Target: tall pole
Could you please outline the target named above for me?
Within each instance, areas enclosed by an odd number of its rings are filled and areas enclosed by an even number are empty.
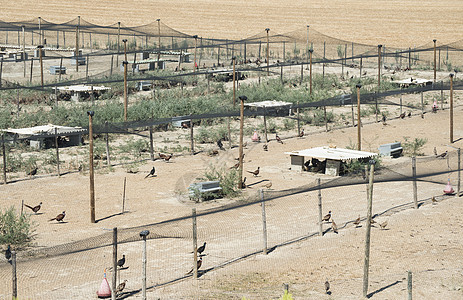
[[[161,43],[160,26],[160,19],[155,20],[158,22],[158,55],[157,59],[158,61],[158,69],[160,69],[160,65],[159,60],[160,62],[161,48]]]
[[[24,64],[24,77],[26,77],[26,60],[25,43],[25,27],[26,26],[22,25],[22,41],[23,39],[22,46],[22,57]]]
[[[244,103],[247,99],[247,97],[245,96],[239,96],[240,101],[241,99],[240,114],[240,131],[239,152],[239,181],[238,185],[239,189],[243,188],[243,137],[244,117]]]
[[[235,84],[236,80],[235,69],[236,57],[234,56],[232,57],[233,67],[233,107],[235,107],[236,101],[236,89]]]
[[[269,76],[269,30],[271,29],[267,28],[265,30],[267,34],[267,47],[266,51],[267,61],[267,76]]]
[[[87,111],[87,113],[89,117],[89,169],[90,175],[89,173],[90,179],[90,209],[91,223],[95,223],[95,201],[94,180],[94,174],[93,153],[93,120],[94,112],[92,111]]]
[[[197,256],[197,223],[196,212],[196,208],[192,208],[193,236],[193,278],[196,279],[198,278]]]
[[[75,58],[76,68],[76,72],[78,72],[79,67],[79,59],[78,61],[79,55],[79,26],[76,26],[76,30],[75,47]]]
[[[420,208],[418,206],[417,192],[417,188],[416,171],[416,158],[414,155],[412,158],[412,169],[413,187],[413,192],[414,208],[416,209]]]
[[[42,51],[43,45],[40,45],[37,47],[39,51],[39,59],[40,63],[41,85],[43,89],[44,84],[43,67],[43,56]],[[60,75],[61,73],[61,67],[60,69]]]
[[[196,35],[193,36],[195,40],[194,56],[194,73],[196,73],[197,59],[197,40],[198,36]]]
[[[382,45],[380,45],[382,44],[378,45],[378,89],[379,91],[381,80],[381,51]]]
[[[117,54],[118,54],[116,58],[116,63],[118,69],[119,67],[119,61],[120,45],[120,34],[121,22],[118,22],[118,26],[117,43]]]
[[[17,270],[16,255],[16,251],[12,250],[14,251],[11,251],[11,256],[12,274],[12,299],[14,300],[18,299],[17,296]]]
[[[5,133],[3,133],[2,136],[2,148],[3,166],[3,173],[4,183],[6,186],[7,182],[6,167],[7,162],[6,160],[5,137]]]
[[[357,122],[358,140],[358,151],[361,151],[361,124],[360,105],[360,91],[361,85],[356,85],[357,91],[357,117],[358,121]]]
[[[436,81],[436,69],[437,65],[436,60],[436,39],[433,39],[434,47],[434,84]]]
[[[40,36],[39,40],[39,44],[42,45],[43,45],[43,37],[41,29],[41,17],[38,17],[38,22],[39,38]],[[57,46],[58,48],[58,45]]]
[[[367,298],[368,288],[369,263],[370,251],[370,238],[371,230],[372,208],[373,185],[374,169],[374,164],[371,164],[370,169],[368,192],[367,216],[366,223],[366,231],[365,248],[364,267],[363,290],[363,297]]]
[[[450,74],[450,143],[453,143],[454,139],[453,138],[453,80],[454,74]]]
[[[457,175],[458,179],[457,186],[457,196],[460,197],[461,181],[461,149],[459,148],[458,147],[457,152],[458,161],[457,170],[458,168],[457,173],[458,171]]]
[[[127,122],[128,100],[128,88],[127,75],[128,69],[127,71],[128,66],[127,55],[127,39],[123,39],[124,45],[124,56],[125,58],[123,62],[124,70],[124,121]]]
[[[146,237],[149,235],[149,231],[147,230],[143,230],[145,231],[140,232],[140,235],[143,239],[143,246],[142,265],[142,299],[145,300],[147,299],[146,294],[146,277],[147,279],[146,273],[147,253],[146,241]]]
[[[309,82],[310,84],[309,83],[310,89],[310,95],[312,95],[312,59],[313,49],[310,49],[309,52],[310,59],[309,72]]]
[[[112,287],[111,300],[116,300],[116,295],[115,291],[117,287],[117,227],[114,227],[113,230],[113,261],[112,280]]]
[[[309,61],[309,49],[310,51],[309,44],[309,29],[310,25],[307,25],[307,41],[306,48],[307,58]]]
[[[323,234],[323,229],[322,212],[322,203],[321,186],[321,182],[320,178],[317,179],[318,193],[318,198],[319,218],[319,236],[322,236]]]
[[[56,151],[57,165],[57,169],[58,177],[60,177],[60,167],[59,152],[58,135],[58,131],[56,126],[55,128],[55,145]],[[55,90],[56,92],[56,89]]]

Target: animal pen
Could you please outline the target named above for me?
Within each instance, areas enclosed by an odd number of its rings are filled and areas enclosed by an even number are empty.
[[[424,104],[424,93],[436,95],[441,110],[451,111],[454,107],[443,98],[444,91],[453,97],[453,90],[462,90],[463,84],[452,77],[445,81],[434,79],[432,85],[382,90],[374,83],[372,88],[362,87],[358,97],[354,89],[343,95],[328,96],[316,101],[312,99],[312,67],[317,66],[318,75],[325,79],[330,66],[340,67],[343,78],[372,76],[381,79],[406,69],[429,69],[457,71],[462,62],[460,41],[447,45],[436,45],[434,41],[418,47],[400,49],[360,44],[334,39],[309,28],[283,34],[274,34],[272,30],[241,40],[211,39],[184,34],[158,21],[144,26],[126,27],[119,23],[108,26],[92,24],[78,18],[62,24],[54,24],[39,18],[28,22],[0,22],[0,39],[3,58],[0,62],[0,92],[6,93],[18,102],[2,103],[17,108],[10,118],[22,116],[19,92],[40,91],[53,95],[61,87],[80,84],[91,86],[124,83],[124,97],[127,102],[128,83],[153,82],[152,94],[142,105],[156,101],[159,90],[177,85],[182,89],[192,88],[202,80],[209,86],[208,75],[221,72],[237,61],[236,71],[257,78],[260,84],[268,75],[276,75],[283,82],[306,87],[305,100],[292,103],[290,116],[279,117],[297,121],[299,125],[282,139],[294,138],[300,134],[299,124],[303,110],[324,109],[321,132],[368,124],[359,122],[353,107],[375,106],[376,120],[370,123],[378,122],[378,105],[410,110],[418,117],[430,112],[429,106]],[[95,296],[104,268],[113,266],[113,247],[117,246],[118,252],[130,251],[133,258],[128,268],[107,272],[119,281],[127,278],[131,288],[119,294],[121,299],[142,293],[141,230],[147,230],[147,290],[151,298],[172,296],[178,299],[204,298],[213,299],[225,289],[221,284],[219,275],[223,269],[238,270],[239,261],[271,254],[302,241],[315,242],[317,237],[332,239],[333,229],[320,221],[321,214],[331,209],[339,232],[351,228],[358,215],[364,223],[367,214],[364,203],[368,176],[365,172],[314,182],[292,189],[258,191],[246,201],[196,214],[130,228],[117,228],[117,244],[111,232],[55,246],[18,252],[15,265],[16,277],[12,279],[10,264],[0,263],[0,298],[9,298],[16,294],[21,298],[48,299],[84,299]],[[451,181],[460,197],[460,150],[450,152],[444,157],[429,156],[412,159],[390,167],[382,167],[374,172],[373,218],[382,218],[404,211],[434,204],[452,197],[441,192],[443,183]],[[100,168],[145,161],[155,160],[154,135],[170,127],[179,117],[172,112],[159,116],[154,109],[138,119],[133,117],[135,109],[125,102],[124,107],[129,109],[126,123],[119,117],[107,121],[96,109],[93,133],[103,138],[94,156]],[[188,123],[180,122],[189,130],[187,150],[175,155],[188,155],[208,150],[198,148],[199,127],[212,121],[235,120],[239,117],[238,109],[230,104],[217,111],[195,112],[191,107]],[[26,180],[15,167],[19,139],[13,140],[2,136],[2,167],[4,183]],[[113,157],[111,137],[117,135],[136,135],[149,146],[140,149],[129,161]],[[61,175],[88,169],[88,155],[66,161],[66,172],[59,157],[59,146],[56,142],[56,159],[52,160],[47,173]],[[169,74],[155,69],[144,72],[127,66],[145,59],[166,62]],[[326,108],[343,107],[348,111],[344,124],[328,124]],[[194,272],[186,274],[195,264],[193,245],[208,242],[196,280]],[[38,45],[46,45],[39,56],[18,60],[18,54],[36,49]],[[372,274],[378,281],[385,282],[389,278],[402,278],[404,273]],[[257,124],[267,111],[258,109],[244,113],[246,118],[255,118]],[[42,70],[52,66],[66,67],[66,74],[43,74]],[[58,98],[47,98],[51,115],[62,108]],[[70,111],[61,121],[78,120],[87,134],[89,128]],[[260,298],[276,297],[267,290],[259,290],[252,296]],[[402,103],[401,95],[413,95],[416,103]],[[54,286],[53,290],[40,289],[44,279]],[[360,274],[342,279],[354,283],[362,279]],[[85,65],[72,64],[79,56],[85,57]],[[229,292],[240,298],[248,294],[242,291]],[[184,58],[186,52],[195,57],[189,63]],[[405,200],[393,196],[398,192],[406,194]],[[98,99],[92,99],[92,107],[98,108]],[[230,144],[238,139],[229,132]],[[304,294],[296,292],[292,295],[303,299]],[[391,100],[390,97],[400,97],[400,102]],[[450,142],[455,141],[451,127]],[[82,290],[87,288],[93,291],[91,295]],[[59,135],[47,134],[57,140]]]

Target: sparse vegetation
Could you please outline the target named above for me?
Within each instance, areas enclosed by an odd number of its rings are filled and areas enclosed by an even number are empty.
[[[24,248],[30,246],[34,238],[35,226],[33,222],[30,219],[29,215],[25,214],[19,215],[16,210],[12,205],[11,207],[3,211],[2,209],[0,212],[0,244],[6,245],[9,244],[15,246],[15,248]]]

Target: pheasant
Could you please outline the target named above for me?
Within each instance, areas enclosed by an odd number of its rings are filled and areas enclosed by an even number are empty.
[[[125,255],[123,255],[123,257],[117,261],[117,266],[121,268],[122,268],[125,263],[126,259],[125,261]]]
[[[204,242],[204,244],[197,249],[197,253],[200,254],[203,252],[204,252],[204,251],[206,247],[206,242]]]
[[[50,221],[51,221],[55,220],[59,222],[63,221],[63,220],[65,216],[65,211],[61,212],[63,213],[57,215],[56,217],[49,220]]]
[[[381,229],[385,229],[388,223],[387,220],[384,222],[379,224]]]
[[[200,266],[201,268],[202,262],[202,258],[201,256],[197,262],[197,270],[199,270]],[[192,273],[194,269],[192,268],[189,272],[184,275],[187,275]]]
[[[260,167],[259,167],[254,171],[247,171],[247,172],[252,174],[256,177],[257,177],[260,171]]]
[[[329,213],[322,218],[322,221],[326,221],[327,222],[330,220],[331,216],[331,211],[329,211]]]
[[[33,176],[37,174],[38,169],[36,166],[33,170],[32,168],[27,174],[26,172],[26,175],[31,176]]]
[[[266,144],[263,145],[263,150],[266,151],[268,151],[268,145]]]
[[[325,291],[328,295],[330,288],[330,284],[328,280],[326,280],[325,283]]]
[[[264,185],[264,187],[268,189],[270,189],[272,186],[272,182],[270,182]]]
[[[276,141],[282,144],[283,144],[283,142],[280,137],[276,134]]]
[[[11,247],[9,244],[7,248],[5,251],[5,259],[6,257],[7,261],[10,261],[11,259],[12,254],[11,251]]]
[[[117,294],[123,291],[125,287],[127,280],[124,280],[123,282],[119,284],[115,291],[116,295]]]
[[[223,146],[222,140],[220,138],[217,142],[217,144],[220,150],[225,150]]]
[[[357,228],[360,223],[360,214],[358,217],[353,223]]]
[[[145,178],[149,177],[150,176],[154,176],[155,172],[155,167],[153,167],[148,175],[145,176]]]
[[[338,229],[336,224],[332,218],[332,222],[331,226],[334,233],[338,234]]]
[[[298,136],[301,137],[305,136],[304,135],[304,129],[301,129],[301,131]]]
[[[35,213],[36,213],[40,210],[42,203],[41,201],[39,204],[39,205],[32,207],[26,204],[23,205],[27,207],[29,208]]]

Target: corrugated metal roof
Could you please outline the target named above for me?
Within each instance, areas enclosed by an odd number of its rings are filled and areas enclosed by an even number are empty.
[[[327,146],[323,146],[309,149],[299,150],[300,151],[285,152],[285,154],[300,156],[319,158],[337,160],[348,160],[353,159],[366,158],[379,155],[371,152],[360,151],[348,149],[340,148],[331,148]]]

